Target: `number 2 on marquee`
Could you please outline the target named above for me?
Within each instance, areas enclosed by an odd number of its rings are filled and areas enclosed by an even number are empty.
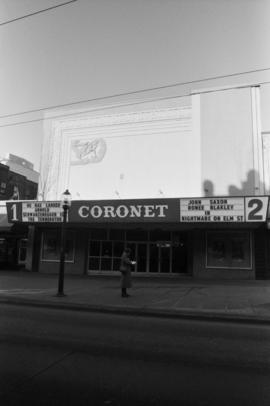
[[[266,202],[261,198],[252,198],[246,202],[247,216],[247,221],[259,221],[257,222],[264,221],[264,220],[266,212]]]

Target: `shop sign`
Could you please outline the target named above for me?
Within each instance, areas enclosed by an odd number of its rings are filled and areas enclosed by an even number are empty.
[[[261,222],[266,220],[266,216],[268,204],[268,197],[264,196],[257,197],[223,197],[180,199],[180,221],[192,223],[201,222],[232,222],[236,223],[249,222]]]

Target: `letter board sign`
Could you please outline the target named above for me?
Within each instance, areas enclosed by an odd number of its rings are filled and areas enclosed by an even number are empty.
[[[180,199],[180,221],[193,223],[202,222],[214,223],[219,222],[232,222],[236,223],[249,222],[259,222],[266,221],[267,210],[268,206],[268,196],[257,196],[255,197],[222,197],[202,198]]]

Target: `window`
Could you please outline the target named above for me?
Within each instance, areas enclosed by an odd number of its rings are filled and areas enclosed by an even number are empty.
[[[107,235],[108,233],[106,229],[92,229],[90,233],[91,235],[91,239],[100,240],[107,240]]]
[[[6,183],[5,182],[1,182],[0,188],[0,192],[1,194],[5,194],[6,190]]]
[[[20,239],[19,241],[18,250],[19,248],[18,259],[19,264],[25,263],[27,255],[27,248],[28,240],[26,239]]]
[[[148,239],[148,232],[145,230],[136,229],[134,230],[128,230],[126,233],[126,240],[129,241],[147,241]]]
[[[123,240],[124,242],[125,238],[125,230],[121,229],[111,229],[110,232],[110,239],[113,240]]]
[[[151,231],[150,232],[149,240],[152,241],[170,241],[171,237],[170,231],[166,231],[158,229],[157,230]]]
[[[42,251],[42,261],[60,261],[60,230],[47,230],[43,232]],[[66,253],[65,262],[74,262],[74,251],[75,253],[74,244],[74,234],[71,232],[66,232],[66,238],[65,251]]]
[[[124,242],[118,241],[98,241],[94,240],[89,242],[89,270],[96,271],[100,271],[100,270],[104,271],[119,270],[120,264],[120,258],[123,252],[124,246]]]
[[[250,269],[252,265],[251,262],[251,255],[250,232],[207,232],[207,242],[206,265],[207,268],[235,268]]]
[[[8,243],[6,239],[4,238],[0,238],[0,263],[3,262],[7,261],[8,257]]]

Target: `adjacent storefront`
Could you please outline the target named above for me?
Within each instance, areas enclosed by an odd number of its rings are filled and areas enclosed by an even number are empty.
[[[232,278],[251,279],[256,277],[256,240],[266,232],[266,220],[268,205],[268,197],[264,196],[254,197],[234,197],[150,199],[82,201],[73,201],[68,214],[66,248],[66,272],[91,275],[100,274],[117,274],[123,249],[127,246],[131,248],[133,257],[137,263],[133,273],[139,275],[173,276],[182,275],[189,275],[195,278]],[[28,262],[33,270],[44,272],[58,272],[60,252],[60,231],[62,220],[62,210],[60,201],[48,202],[29,201],[7,203],[9,222],[29,224],[32,230],[32,250],[28,255]]]
[[[0,270],[12,269],[16,269],[24,266],[26,261],[28,229],[27,225],[21,224],[16,225],[8,222],[7,214],[1,209],[0,216]]]

